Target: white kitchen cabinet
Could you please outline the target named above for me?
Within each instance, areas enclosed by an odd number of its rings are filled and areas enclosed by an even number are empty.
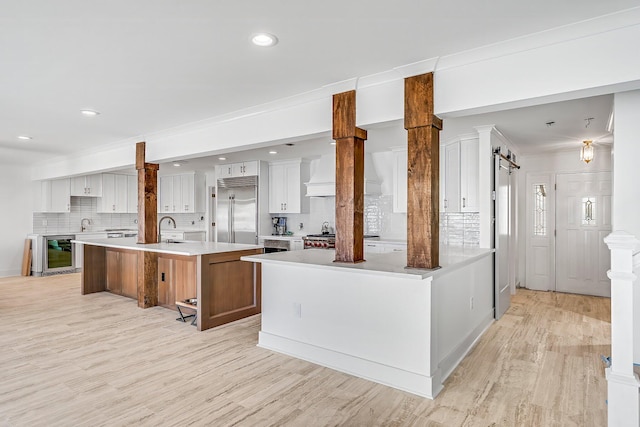
[[[230,164],[218,165],[216,168],[217,178],[228,178],[232,177],[253,176],[258,175],[258,161],[249,161],[247,162],[242,162]]]
[[[136,175],[127,175],[127,213],[138,213],[138,180]]]
[[[304,248],[304,243],[302,239],[292,239],[290,243],[290,250],[292,251],[299,250],[303,250]]]
[[[460,141],[460,190],[461,204],[460,208],[462,212],[477,212],[479,209],[478,185],[479,169],[479,139],[466,139]]]
[[[205,180],[203,175],[195,173],[188,173],[186,174],[164,176],[160,178],[160,185],[158,205],[158,212],[163,213],[187,213],[204,212],[205,188]]]
[[[460,212],[460,145],[458,141],[444,146],[444,164],[440,175],[442,180],[441,187],[442,197],[443,203],[441,207],[444,212]]]
[[[468,138],[458,140],[441,147],[441,207],[441,211],[448,212],[477,212],[479,208],[478,201],[479,152],[477,138]]]
[[[100,197],[102,196],[102,178],[101,174],[95,174],[89,175],[76,177],[71,179],[71,196]]]
[[[180,241],[184,240],[197,241],[205,241],[205,231],[184,231],[167,229],[163,229],[161,235],[161,241],[170,240],[176,240]]]
[[[370,253],[389,253],[393,252],[406,251],[406,243],[397,242],[381,241],[364,240],[364,248],[365,252]]]
[[[304,196],[304,190],[303,181],[309,180],[309,163],[299,160],[292,161],[274,162],[269,164],[269,212],[273,214],[298,213],[305,213],[309,212],[309,202],[308,198]]]
[[[113,174],[106,174],[102,174],[102,196],[99,201],[97,207],[97,211],[101,213],[127,213],[128,209],[128,179],[127,175]]]
[[[34,210],[37,212],[57,212],[59,213],[70,212],[70,178],[45,181],[41,181],[36,187],[34,205]]]
[[[399,149],[393,151],[394,160],[393,169],[393,213],[407,213],[407,170],[408,166],[407,149]]]

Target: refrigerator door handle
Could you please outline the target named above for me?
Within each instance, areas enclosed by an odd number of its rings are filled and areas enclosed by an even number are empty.
[[[231,195],[227,198],[229,199],[229,203],[227,211],[228,217],[228,228],[227,226],[228,234],[228,243],[232,243],[232,223],[233,219],[232,214],[232,197]]]
[[[231,220],[230,233],[230,243],[235,243],[235,195],[232,195],[231,198],[230,206],[231,212],[230,216]]]

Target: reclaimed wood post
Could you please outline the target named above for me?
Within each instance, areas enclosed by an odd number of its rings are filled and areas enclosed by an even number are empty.
[[[356,92],[354,90],[333,95],[333,138],[336,142],[336,250],[335,261],[355,263],[364,261],[364,246],[363,242],[364,228],[364,142],[367,138],[367,131],[356,127]]]
[[[408,134],[407,207],[407,266],[413,268],[423,268],[430,269],[439,267],[439,132],[442,128],[442,120],[433,114],[433,72],[405,78],[405,121],[404,126]]]
[[[136,167],[138,174],[138,232],[137,243],[141,244],[158,243],[157,229],[157,173],[159,165],[145,162],[145,142],[138,142],[136,146]],[[138,307],[145,308],[156,306],[158,301],[157,266],[157,254],[140,250],[138,258]]]

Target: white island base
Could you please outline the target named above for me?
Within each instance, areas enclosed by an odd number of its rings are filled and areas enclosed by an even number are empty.
[[[262,326],[259,335],[259,346],[429,398],[434,398],[443,388],[443,382],[493,321],[492,249],[444,249],[440,251],[442,268],[434,270],[405,269],[406,252],[383,254],[368,254],[366,262],[357,264],[333,263],[334,251],[315,249],[252,256],[241,259],[262,263]]]

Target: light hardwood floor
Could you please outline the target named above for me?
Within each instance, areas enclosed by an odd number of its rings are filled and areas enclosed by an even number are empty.
[[[133,300],[107,293],[80,296],[78,274],[38,278],[0,278],[0,426],[161,426],[165,425],[252,426],[323,426],[327,425],[374,426],[606,426],[606,383],[600,355],[610,355],[610,308],[609,299],[519,290],[505,316],[491,327],[445,383],[445,390],[433,401],[256,347],[260,319],[259,315],[200,333],[193,326],[175,321],[176,313],[164,308],[139,309]]]

